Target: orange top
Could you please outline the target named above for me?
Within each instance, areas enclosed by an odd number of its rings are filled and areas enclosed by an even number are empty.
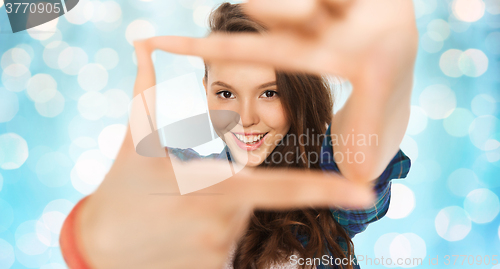
[[[79,238],[79,228],[76,221],[76,217],[82,205],[88,196],[86,196],[78,202],[69,214],[66,219],[61,229],[59,241],[62,254],[67,264],[70,269],[92,269],[88,264],[83,257],[83,249],[80,243]]]

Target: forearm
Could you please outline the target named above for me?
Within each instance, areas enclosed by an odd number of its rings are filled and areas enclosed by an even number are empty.
[[[150,116],[154,125],[156,123],[155,118],[155,98],[156,92],[154,88],[156,81],[155,70],[152,58],[153,47],[151,45],[150,39],[145,40],[135,41],[134,45],[137,62],[137,73],[132,96],[133,100],[130,109],[134,110],[135,109],[141,111],[145,109],[145,112],[137,113],[137,115],[141,115],[144,113]],[[120,151],[135,151],[131,125],[129,124],[124,141],[124,144],[129,146],[122,147]],[[136,125],[140,127],[149,126],[149,119],[141,117],[139,118],[133,118],[129,119],[131,124],[136,123]],[[141,136],[145,130],[137,130]],[[152,128],[156,129],[156,125]]]
[[[365,182],[376,179],[385,169],[387,165],[396,153],[403,138],[409,121],[411,102],[411,94],[413,83],[413,68],[416,51],[415,40],[411,40],[406,47],[399,46],[399,51],[395,48],[388,47],[381,51],[377,51],[364,69],[360,70],[358,77],[353,80],[353,91],[342,109],[334,116],[332,124],[332,139],[336,137],[338,142],[332,146],[335,152],[346,158],[337,165],[345,177]]]
[[[379,97],[369,98],[366,96],[360,96],[354,92],[345,105],[333,118],[332,131],[333,150],[336,155],[336,160],[340,158],[344,159],[339,161],[338,166],[344,176],[349,179],[355,179],[364,182],[376,179],[385,169],[387,165],[398,150],[405,133],[409,118],[410,110],[410,85],[407,92],[399,92],[389,99],[383,100]]]

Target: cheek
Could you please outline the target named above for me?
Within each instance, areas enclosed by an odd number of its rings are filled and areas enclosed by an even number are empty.
[[[269,127],[273,129],[278,133],[285,134],[289,130],[290,125],[288,121],[284,110],[280,102],[277,102],[274,104],[263,107],[260,111],[261,112],[260,119]]]

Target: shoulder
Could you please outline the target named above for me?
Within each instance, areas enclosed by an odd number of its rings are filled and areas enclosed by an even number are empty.
[[[174,156],[181,160],[182,161],[186,161],[196,159],[215,159],[226,158],[227,152],[225,147],[221,153],[213,153],[209,155],[201,155],[196,151],[191,148],[181,149],[183,148],[179,148],[165,147],[168,151],[169,155]]]

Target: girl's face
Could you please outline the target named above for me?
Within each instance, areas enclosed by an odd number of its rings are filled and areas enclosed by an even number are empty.
[[[204,84],[207,96],[209,110],[230,110],[239,114],[240,122],[233,127],[230,132],[225,133],[223,139],[228,146],[235,161],[241,165],[256,166],[262,163],[286,134],[290,127],[280,100],[280,93],[276,85],[276,75],[272,67],[232,63],[211,63],[208,72],[208,79]]]

